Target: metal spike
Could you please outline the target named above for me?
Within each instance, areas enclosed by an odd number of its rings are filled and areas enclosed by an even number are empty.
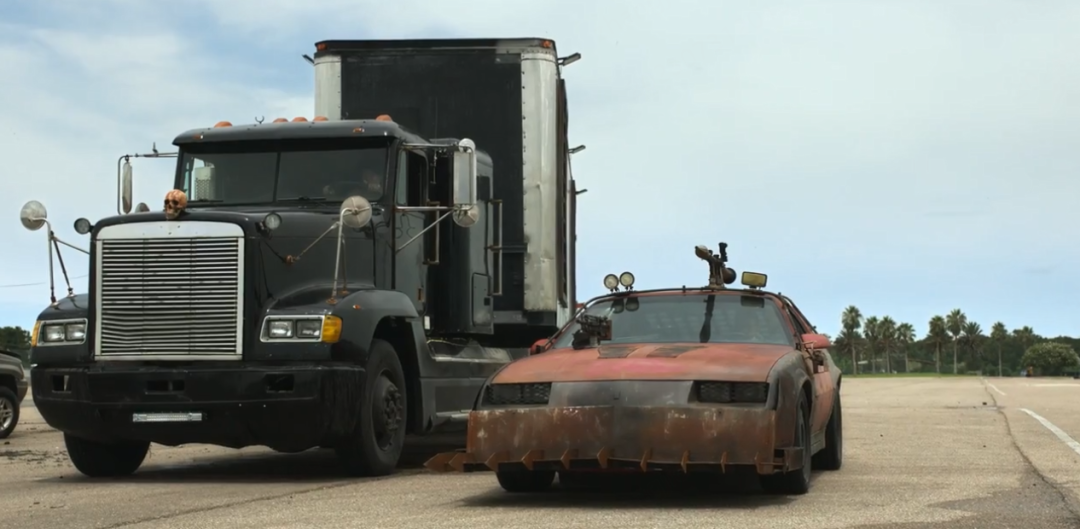
[[[535,460],[542,459],[544,454],[543,450],[530,450],[520,460],[523,465],[529,470],[533,470],[533,464]]]
[[[680,465],[684,473],[688,473],[688,465],[690,458],[690,453],[687,449],[683,454],[681,460]]]
[[[493,471],[497,471],[499,464],[508,460],[509,456],[508,452],[504,451],[492,454],[486,461],[485,464],[489,469]]]
[[[642,457],[640,461],[640,467],[643,472],[648,472],[648,463],[651,457],[652,453],[652,448],[645,450]]]
[[[464,472],[464,464],[471,462],[471,458],[470,454],[464,453],[457,453],[451,460],[449,463],[450,467],[459,472]]]
[[[597,453],[597,457],[599,464],[600,468],[607,469],[608,467],[609,458],[611,457],[612,451],[608,447],[604,447]]]
[[[456,453],[454,452],[445,452],[436,455],[429,459],[424,465],[427,468],[436,472],[446,472],[449,470],[448,463],[455,457]]]
[[[565,469],[570,470],[570,464],[572,459],[577,458],[578,453],[578,449],[567,449],[561,457],[560,461]]]

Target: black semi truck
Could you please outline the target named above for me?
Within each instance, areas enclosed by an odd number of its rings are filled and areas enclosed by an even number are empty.
[[[77,219],[74,229],[90,238],[89,292],[55,299],[40,315],[33,333],[31,392],[47,424],[63,432],[70,459],[79,471],[92,477],[127,475],[139,469],[151,444],[205,443],[234,448],[262,445],[283,453],[333,447],[350,475],[384,475],[395,470],[406,435],[461,429],[487,378],[571,318],[576,306],[574,280],[575,186],[570,172],[566,91],[560,70],[581,55],[560,58],[551,39],[334,41],[319,42],[313,57],[316,115],[239,125],[226,121],[177,135],[175,189],[167,194],[161,212],[141,204],[132,212],[130,154],[118,172],[118,214],[95,222]],[[35,230],[48,223],[43,205],[31,201],[20,214],[24,226]],[[59,244],[49,225],[50,251]]]

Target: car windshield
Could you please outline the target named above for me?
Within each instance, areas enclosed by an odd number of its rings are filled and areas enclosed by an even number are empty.
[[[306,140],[291,142],[221,142],[185,147],[181,155],[177,186],[187,194],[190,202],[206,202],[226,204],[253,204],[295,200],[325,200],[339,202],[352,195],[360,195],[372,202],[380,201],[387,186],[386,178],[389,148],[383,143],[377,145],[323,141],[315,143]]]
[[[584,314],[609,318],[612,322],[612,339],[603,343],[740,343],[794,345],[793,332],[784,321],[775,303],[758,295],[716,294],[675,295],[650,295],[600,300],[585,309]],[[571,347],[574,333],[580,328],[574,321],[555,340],[554,347]]]

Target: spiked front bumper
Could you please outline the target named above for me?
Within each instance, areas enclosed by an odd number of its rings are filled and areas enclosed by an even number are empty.
[[[427,468],[438,472],[492,470],[617,470],[694,472],[699,471],[726,472],[730,466],[753,466],[760,475],[800,468],[803,460],[802,449],[775,447],[777,412],[763,407],[683,405],[659,406],[608,405],[604,406],[573,406],[527,407],[473,411],[469,417],[467,446],[465,451],[439,454],[426,463]]]

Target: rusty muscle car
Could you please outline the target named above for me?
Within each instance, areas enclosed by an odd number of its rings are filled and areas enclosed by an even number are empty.
[[[469,417],[466,449],[433,456],[425,465],[436,472],[493,470],[501,486],[508,492],[536,492],[551,486],[557,473],[561,482],[575,474],[627,472],[730,472],[739,467],[753,470],[766,493],[801,494],[808,492],[811,469],[838,470],[842,463],[841,373],[829,354],[829,338],[818,333],[789,297],[765,290],[767,276],[744,271],[741,288],[729,287],[737,273],[727,266],[726,244],[721,243],[719,255],[700,245],[694,252],[710,266],[708,286],[634,291],[632,273],[606,276],[605,285],[611,292],[586,302],[572,321],[551,338],[536,342],[529,356],[507,364],[487,381]]]

